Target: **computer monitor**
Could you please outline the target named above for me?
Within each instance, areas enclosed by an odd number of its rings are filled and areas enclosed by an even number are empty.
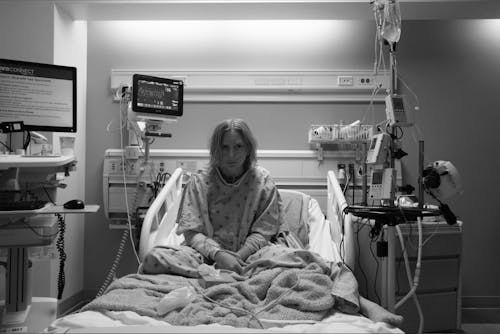
[[[0,122],[23,122],[25,131],[75,132],[77,128],[77,107],[76,103],[77,87],[77,71],[75,67],[71,67],[14,60],[0,59]]]
[[[175,119],[183,115],[183,81],[166,78],[157,77],[138,74],[134,74],[132,82],[132,110],[136,116],[142,117],[146,119],[159,120]]]

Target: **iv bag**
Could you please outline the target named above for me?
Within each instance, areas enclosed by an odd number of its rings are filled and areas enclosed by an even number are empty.
[[[385,0],[384,11],[384,16],[382,30],[381,34],[384,39],[391,43],[395,43],[399,41],[401,33],[401,15],[398,0]]]

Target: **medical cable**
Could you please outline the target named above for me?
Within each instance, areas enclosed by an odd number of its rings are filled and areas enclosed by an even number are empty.
[[[399,308],[403,303],[405,303],[410,296],[413,298],[419,317],[419,328],[417,333],[423,333],[424,322],[424,318],[422,310],[416,294],[416,290],[418,286],[419,282],[420,270],[421,257],[422,245],[422,225],[421,218],[417,216],[417,223],[419,231],[419,246],[417,254],[417,261],[415,269],[414,277],[412,282],[411,276],[411,272],[408,258],[401,230],[397,225],[396,230],[398,235],[403,252],[406,273],[409,285],[412,286],[409,293],[396,303],[395,308]]]
[[[419,222],[419,248],[417,254],[417,262],[415,268],[414,277],[412,282],[411,277],[411,273],[410,276],[409,283],[411,287],[410,291],[401,299],[395,305],[396,309],[403,305],[416,291],[418,287],[420,277],[421,263],[421,254],[422,232],[422,228]],[[408,257],[401,230],[397,224],[396,229],[400,242],[400,243],[403,248],[403,256],[405,260],[405,267],[409,270],[409,262]]]
[[[12,150],[11,147],[3,142],[0,141],[0,144],[4,146],[8,151],[9,152],[13,151]]]
[[[126,126],[128,122],[123,122],[122,117],[123,112],[122,109],[122,101],[127,97],[126,88],[128,88],[128,85],[121,83],[117,89],[116,89],[114,97],[119,100],[120,104],[120,125],[119,129],[116,129],[112,130],[111,127],[112,122],[113,124],[113,119],[111,119],[108,123],[106,127],[107,132],[114,132],[120,130]]]
[[[374,97],[378,92],[380,89],[382,85],[383,84],[378,84],[372,91],[371,95],[370,96],[370,101],[366,109],[364,114],[361,119],[361,124],[365,124],[367,116],[367,115],[370,111],[371,119],[371,123],[374,123]]]
[[[411,88],[406,82],[402,76],[398,72],[398,78],[415,99],[415,105],[414,110],[416,111],[420,111],[420,104],[418,96]],[[423,134],[419,126],[418,127],[418,122],[416,122],[416,113],[414,113],[415,122],[411,128],[412,139],[413,139],[416,145],[418,145],[419,141],[416,137],[415,135],[415,131],[417,132],[417,136],[422,139],[424,138]],[[424,153],[424,162],[429,162],[426,158]]]
[[[123,231],[117,252],[110,269],[100,289],[97,294],[97,297],[102,295],[108,286],[114,278],[119,264],[128,238],[130,237],[130,241],[132,245],[133,250],[139,265],[140,261],[135,248],[134,242],[132,238],[132,226],[130,214],[130,209],[128,199],[128,195],[126,178],[125,161],[123,142],[123,126],[122,103],[122,99],[120,99],[120,104],[119,108],[120,112],[120,140],[121,152],[122,174],[122,179],[124,187],[124,194],[128,227],[128,228]]]
[[[67,257],[64,248],[65,248],[64,237],[66,227],[65,224],[65,219],[61,214],[57,213],[55,215],[57,216],[59,229],[59,236],[56,243],[56,247],[59,253],[59,270],[57,284],[58,288],[58,292],[57,299],[61,301],[62,297],[65,285],[65,262]]]
[[[256,313],[240,308],[232,306],[226,305],[213,299],[210,297],[191,282],[187,281],[203,298],[212,303],[217,305],[231,310],[249,315],[252,318],[254,318],[262,329],[266,329],[262,323],[257,316]],[[285,291],[283,294],[288,292],[289,291]]]
[[[374,253],[372,245],[374,244],[377,239],[378,242],[378,237],[374,238],[370,238],[370,248],[369,246],[370,252],[371,254],[376,263],[375,275],[374,284],[374,292],[376,297],[379,304],[381,303],[381,299],[377,291],[378,285],[377,285],[379,269],[380,264],[375,253]]]
[[[367,224],[363,224],[363,219],[361,219],[361,221],[357,224],[358,226],[356,233],[357,254],[357,260],[356,262],[358,265],[365,281],[365,290],[367,294],[368,292],[368,279],[366,274],[361,264],[360,260],[361,250],[359,238],[359,235],[361,231]]]
[[[347,174],[349,174],[345,184],[344,187],[343,191],[342,189],[344,196],[348,188],[351,178],[351,177],[350,173]]]
[[[23,144],[23,149],[25,149],[26,150],[31,140],[31,135],[30,131],[27,131],[27,134],[25,139],[24,136],[24,131],[23,134],[24,141]]]
[[[398,78],[408,90],[413,96],[415,100],[416,106],[414,107],[416,111],[420,109],[419,105],[420,105],[418,96],[409,86],[406,82],[401,75],[402,74],[398,74]]]
[[[345,247],[345,242],[344,229],[344,225],[346,213],[345,211],[342,211],[341,214],[342,223],[341,240],[339,247],[339,254],[341,258],[344,265],[346,265],[345,260],[345,252],[346,254]]]
[[[431,232],[429,236],[423,241],[422,246],[423,246],[436,235],[439,229],[439,224],[435,224],[435,228],[434,228],[433,232]]]
[[[58,288],[58,292],[57,299],[61,300],[65,285],[65,263],[67,256],[65,252],[65,245],[64,238],[66,227],[65,221],[65,217],[59,213],[54,213],[58,220],[58,231],[54,235],[54,236],[60,233],[56,242],[56,248],[59,254],[59,268],[57,284]],[[42,188],[46,194],[50,202],[55,205],[56,204],[52,199],[49,193],[46,188],[42,184]],[[29,224],[25,223],[34,232],[39,235]]]
[[[51,234],[44,234],[40,233],[32,226],[28,223],[27,223],[25,219],[22,219],[21,222],[27,227],[36,235],[39,237],[44,238],[51,238],[56,236],[59,232],[59,230]]]
[[[374,51],[375,58],[375,62],[374,67],[377,74],[380,69],[381,63],[385,72],[386,67],[385,64],[385,60],[383,56],[383,46],[384,40],[382,36],[383,19],[384,20],[381,10],[382,8],[378,7],[374,1],[374,20],[376,25],[375,46],[375,53]],[[377,49],[379,54],[377,56]],[[378,45],[378,49],[377,48]]]
[[[97,297],[101,296],[104,293],[108,286],[114,278],[115,275],[119,264],[126,244],[128,240],[129,230],[125,229],[122,234],[122,235],[119,246],[117,251],[117,255],[116,255],[110,270],[109,271],[105,280],[101,287],[96,296]]]
[[[127,184],[126,179],[125,160],[123,142],[123,127],[120,127],[120,133],[121,141],[120,139],[121,149],[121,157],[123,169],[122,168],[122,173],[124,188],[124,194],[126,209],[128,226],[129,232],[128,230],[128,235],[130,238],[131,243],[134,254],[139,265],[141,262],[138,255],[134,244],[132,230],[132,224],[130,214],[130,209],[128,199]],[[120,99],[120,123],[122,124],[123,120],[122,119],[122,99]],[[118,263],[119,261],[121,259],[118,259]],[[123,240],[123,235],[122,238]]]
[[[422,221],[420,217],[417,217],[418,240],[417,251],[417,259],[415,271],[415,277],[413,281],[413,285],[415,292],[417,288],[419,281],[421,264],[422,242]],[[396,229],[400,242],[403,254],[405,264],[405,268],[409,268],[409,263],[407,254],[407,250],[405,245],[399,225],[396,225]],[[409,225],[411,230],[412,224],[409,223],[402,207],[399,207],[401,214],[406,225]],[[401,300],[399,305],[402,305],[405,301]],[[411,280],[409,280],[409,285],[412,286]],[[408,235],[408,240],[411,240],[410,235]],[[410,276],[411,279],[411,273]]]
[[[233,311],[240,312],[248,315],[252,318],[254,318],[262,329],[266,329],[260,320],[265,321],[265,319],[258,319],[257,315],[272,308],[278,304],[282,299],[294,291],[295,288],[299,286],[300,281],[298,275],[296,275],[296,282],[279,295],[279,296],[268,304],[253,312],[237,307],[226,305],[211,298],[206,293],[202,291],[191,282],[189,280],[188,282],[197,292],[201,294],[203,298],[210,302]]]

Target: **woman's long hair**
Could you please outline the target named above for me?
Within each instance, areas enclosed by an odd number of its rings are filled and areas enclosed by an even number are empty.
[[[223,138],[224,134],[230,131],[235,131],[240,135],[247,149],[248,154],[243,166],[245,171],[256,163],[256,158],[257,142],[250,129],[244,120],[240,119],[227,119],[216,126],[210,140],[210,156],[209,167],[212,171],[215,167],[219,167],[222,160],[222,156]]]

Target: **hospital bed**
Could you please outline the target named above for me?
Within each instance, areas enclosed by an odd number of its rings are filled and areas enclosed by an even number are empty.
[[[125,333],[138,332],[209,332],[214,333],[233,332],[306,332],[317,333],[321,332],[336,333],[403,333],[400,329],[393,327],[381,322],[374,322],[359,314],[348,314],[331,309],[314,314],[314,321],[308,318],[268,319],[259,319],[260,315],[249,316],[248,326],[242,327],[232,323],[248,315],[221,303],[213,306],[213,311],[222,312],[224,321],[213,323],[207,319],[215,319],[200,311],[200,318],[206,319],[197,321],[196,315],[183,321],[194,324],[180,326],[175,321],[173,325],[163,320],[180,310],[172,311],[163,318],[158,315],[161,303],[172,290],[180,285],[190,286],[185,277],[170,275],[156,275],[130,274],[115,280],[108,288],[105,293],[88,304],[80,311],[58,319],[46,330],[50,332],[100,332],[121,332]],[[329,171],[327,177],[328,190],[326,219],[316,200],[299,191],[280,189],[286,219],[296,221],[292,227],[301,239],[306,239],[309,249],[329,261],[337,262],[344,261],[350,268],[354,268],[355,253],[352,216],[343,212],[347,204],[340,186],[333,172]],[[141,230],[139,256],[141,260],[152,247],[159,245],[174,247],[183,241],[183,237],[175,234],[177,213],[180,205],[183,189],[183,171],[177,168],[160,192],[146,213]],[[269,303],[279,304],[283,294]],[[222,284],[218,284],[205,290],[208,296],[208,289],[219,288]],[[227,286],[235,283],[224,284]]]

